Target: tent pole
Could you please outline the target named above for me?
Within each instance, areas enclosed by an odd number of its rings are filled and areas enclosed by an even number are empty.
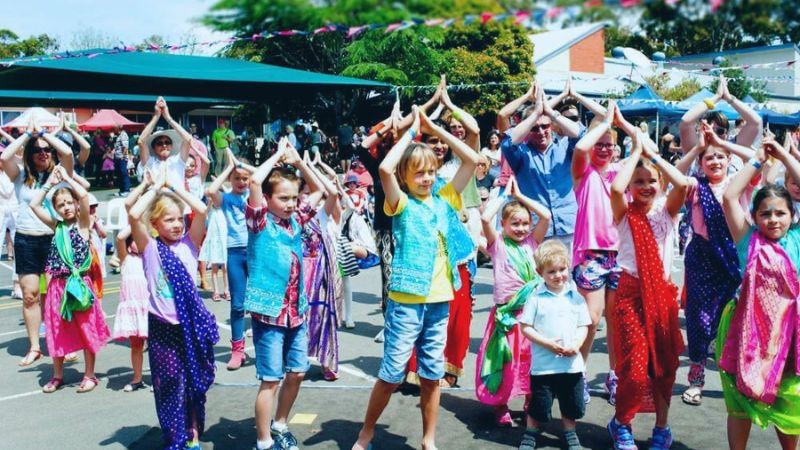
[[[660,134],[660,122],[659,120],[660,118],[658,110],[656,113],[656,120],[655,133],[656,141],[657,143],[660,139],[662,137],[658,134]]]

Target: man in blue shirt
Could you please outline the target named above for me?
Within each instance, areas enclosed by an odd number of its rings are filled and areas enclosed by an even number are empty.
[[[561,241],[571,250],[577,208],[571,172],[571,164],[574,146],[585,130],[580,124],[562,116],[545,101],[543,89],[537,86],[536,103],[523,111],[523,120],[515,127],[507,131],[501,146],[503,156],[513,171],[522,193],[548,207],[552,217],[552,223],[546,237],[554,237]],[[552,126],[554,121],[563,134],[553,137]]]

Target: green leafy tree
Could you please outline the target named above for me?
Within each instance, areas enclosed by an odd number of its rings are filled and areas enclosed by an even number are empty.
[[[37,36],[32,36],[26,39],[20,39],[19,36],[12,31],[7,29],[0,29],[0,58],[6,59],[40,55],[51,53],[58,50],[59,45],[57,39],[46,34],[41,34]]]
[[[447,74],[451,83],[464,84],[528,82],[533,72],[531,57],[533,49],[525,31],[508,21],[501,23],[493,21],[484,25],[477,21],[469,25],[459,25],[445,29],[437,27],[417,26],[389,33],[381,28],[363,32],[358,38],[349,40],[343,32],[328,32],[304,36],[293,36],[265,39],[259,36],[233,44],[223,53],[227,56],[301,69],[382,81],[396,85],[435,85],[441,73]],[[218,30],[235,32],[239,36],[252,36],[263,31],[290,30],[311,30],[331,24],[354,26],[373,23],[386,24],[417,18],[455,18],[487,11],[497,13],[504,11],[497,2],[484,0],[448,0],[437,2],[414,0],[402,3],[379,0],[333,0],[320,4],[305,0],[220,0],[202,20]],[[480,89],[460,89],[451,93],[454,100],[474,114],[480,115],[495,111],[510,97],[521,94],[528,86],[504,84]],[[315,110],[341,107],[346,112],[354,109],[355,94],[345,106],[341,96],[319,94],[313,100]],[[428,89],[404,89],[402,93],[408,101],[419,101],[434,92],[432,87]],[[308,105],[294,97],[288,103],[276,98],[282,113],[288,114]]]
[[[668,73],[663,73],[646,78],[648,85],[663,99],[669,101],[682,101],[701,90],[702,86],[695,78],[686,78],[670,88],[669,84],[670,78]]]

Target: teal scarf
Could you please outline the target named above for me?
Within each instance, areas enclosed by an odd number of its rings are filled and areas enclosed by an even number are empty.
[[[516,313],[523,308],[528,297],[540,283],[541,279],[535,270],[535,266],[530,255],[523,250],[518,243],[508,238],[504,238],[507,254],[510,262],[525,284],[521,287],[507,303],[496,308],[494,316],[494,329],[487,343],[481,368],[481,378],[488,391],[493,394],[497,392],[502,382],[504,366],[511,361],[513,356],[505,335],[517,324]]]
[[[56,227],[54,238],[54,242],[59,256],[70,271],[70,275],[68,276],[61,302],[60,312],[63,319],[70,322],[75,311],[86,311],[92,307],[95,297],[93,292],[84,281],[82,275],[87,272],[92,262],[90,253],[79,268],[74,265],[73,252],[70,236],[69,228],[62,220]]]

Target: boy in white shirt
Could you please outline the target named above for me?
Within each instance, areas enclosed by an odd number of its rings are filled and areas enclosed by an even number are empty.
[[[527,427],[520,445],[519,450],[534,450],[541,427],[551,418],[551,411],[554,397],[558,399],[568,450],[578,450],[583,448],[576,434],[576,420],[584,417],[585,405],[583,397],[585,364],[579,350],[585,339],[591,319],[583,297],[578,292],[570,276],[570,257],[567,249],[560,241],[550,239],[541,244],[533,254],[538,272],[544,281],[528,299],[519,320],[524,335],[532,342],[531,397],[527,413]]]

